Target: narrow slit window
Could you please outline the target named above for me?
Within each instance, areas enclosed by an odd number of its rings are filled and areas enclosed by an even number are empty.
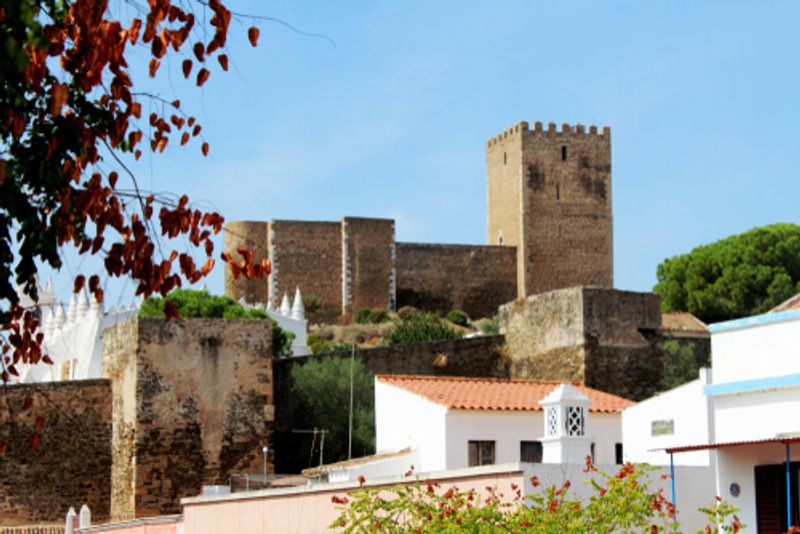
[[[556,200],[560,200],[560,184],[556,184]]]
[[[562,146],[561,151],[561,157],[562,161],[566,161],[567,157],[567,148],[566,146]]]
[[[507,154],[508,153],[504,152],[503,161],[504,159],[504,165],[507,164]]]

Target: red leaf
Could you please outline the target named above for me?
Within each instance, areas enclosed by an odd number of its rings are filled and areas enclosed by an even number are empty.
[[[187,79],[191,73],[192,67],[192,61],[189,59],[187,59],[182,62],[182,69],[184,77]]]
[[[40,440],[40,436],[38,432],[36,432],[31,435],[30,440],[30,446],[33,451],[37,450],[39,445]]]
[[[165,313],[165,317],[167,321],[180,317],[177,307],[170,301],[166,299],[164,309]]]
[[[190,135],[188,132],[184,132],[182,135],[180,143],[181,145],[185,145],[190,139]]]
[[[36,433],[37,433],[41,430],[43,426],[45,421],[45,417],[41,415],[40,415],[36,417],[34,428]]]
[[[7,448],[7,442],[5,441],[0,441],[0,457],[2,457],[5,455]]]
[[[104,292],[102,288],[98,287],[94,292],[95,299],[96,299],[98,303],[102,303],[103,301],[104,296]]]
[[[209,151],[209,145],[206,141],[204,144],[203,142],[201,149],[204,156],[207,156]]]
[[[199,62],[204,62],[205,58],[205,50],[204,46],[201,42],[197,42],[193,47],[193,51],[196,57]]]
[[[150,60],[149,67],[149,74],[151,78],[155,77],[155,75],[160,65],[160,60],[154,58]]]
[[[89,280],[89,285],[88,283],[89,291],[92,293],[96,292],[95,291],[99,286],[100,280],[98,275],[92,275]]]
[[[250,42],[253,47],[256,47],[259,38],[260,32],[258,28],[254,27],[250,27],[248,30],[248,37]]]
[[[218,56],[218,61],[224,71],[228,71],[228,58],[226,54],[222,54]]]
[[[62,108],[67,101],[68,100],[69,92],[67,85],[63,84],[54,84],[51,91],[50,106],[50,111],[51,115],[56,116],[60,115]]]
[[[177,109],[180,108],[181,103],[179,99],[177,99],[173,101],[172,100],[171,105]]]
[[[118,174],[116,171],[112,171],[109,175],[108,177],[108,181],[111,188],[115,188],[118,178]]]
[[[54,363],[52,359],[48,356],[50,355],[45,355],[42,357],[42,361],[47,364],[50,365],[51,365]]]
[[[30,396],[26,396],[23,403],[22,410],[22,411],[26,411],[30,409],[33,405],[33,398]]]
[[[74,283],[73,293],[77,293],[83,289],[85,281],[85,277],[83,275],[79,275],[75,278]]]
[[[197,136],[201,132],[202,128],[199,124],[196,124],[193,129],[192,134],[193,136]]]
[[[205,68],[203,68],[198,72],[196,82],[198,86],[201,86],[206,82],[210,75],[210,71],[209,71]]]

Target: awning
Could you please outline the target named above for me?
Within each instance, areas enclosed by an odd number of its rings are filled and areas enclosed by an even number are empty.
[[[800,436],[794,437],[779,437],[754,440],[725,442],[701,444],[678,446],[650,450],[649,452],[664,451],[670,454],[682,452],[687,452],[704,450],[730,448],[735,447],[768,444],[779,444],[786,445],[796,443],[800,443]]]

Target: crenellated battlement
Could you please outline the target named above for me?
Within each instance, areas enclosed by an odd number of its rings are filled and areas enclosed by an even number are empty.
[[[491,138],[487,142],[487,147],[491,147],[508,139],[519,135],[524,132],[528,132],[536,136],[572,137],[587,136],[597,136],[610,138],[611,132],[609,126],[604,126],[600,129],[595,125],[590,125],[587,130],[583,124],[577,124],[572,126],[564,122],[558,130],[556,123],[550,122],[545,130],[542,122],[536,121],[532,130],[527,121],[522,121]]]

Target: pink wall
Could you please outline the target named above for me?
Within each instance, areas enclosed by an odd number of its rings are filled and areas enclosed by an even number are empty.
[[[184,531],[188,534],[221,534],[246,532],[299,534],[324,532],[340,514],[331,501],[331,496],[345,496],[349,490],[358,488],[358,484],[344,483],[319,486],[262,491],[221,497],[200,497],[183,500]],[[523,488],[523,472],[517,471],[493,472],[468,476],[451,476],[430,478],[446,488],[455,485],[465,491],[472,489],[484,493],[487,486],[494,487],[506,495],[512,495],[511,483]]]

